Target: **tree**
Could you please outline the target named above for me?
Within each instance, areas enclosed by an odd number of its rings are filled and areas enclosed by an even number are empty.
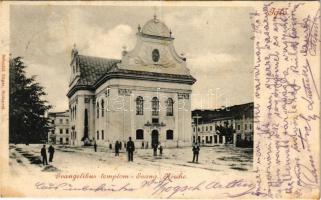
[[[217,131],[217,133],[218,135],[225,136],[226,140],[226,143],[233,143],[233,133],[235,133],[235,129],[232,129],[234,128],[230,125],[229,127],[226,123],[225,126],[219,125],[221,126],[217,126],[215,127]]]
[[[26,67],[23,62],[21,57],[17,57],[9,60],[10,65],[9,90],[10,95],[9,98],[9,143],[39,143],[47,140],[47,135],[49,131],[49,119],[44,116],[44,115],[51,107],[43,98],[46,94],[43,87],[35,81],[35,76],[28,78],[25,71]]]

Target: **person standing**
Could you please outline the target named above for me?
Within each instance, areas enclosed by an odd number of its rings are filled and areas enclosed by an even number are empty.
[[[198,144],[199,143],[195,143],[193,146],[193,150],[192,148],[193,154],[193,161],[191,162],[195,162],[195,160],[198,164],[198,159],[200,148]]]
[[[119,156],[120,144],[118,141],[116,141],[115,146],[115,156]]]
[[[155,142],[153,145],[153,156],[157,156],[157,146],[158,146]]]
[[[142,141],[142,149],[144,149],[144,141]]]
[[[51,144],[48,149],[49,157],[49,162],[52,162],[53,160],[53,158],[55,150],[53,146]]]
[[[97,143],[95,141],[94,146],[94,151],[97,152]]]
[[[41,149],[41,153],[43,164],[44,165],[48,165],[47,159],[47,155],[45,145],[43,145],[43,147]]]
[[[163,148],[161,144],[160,143],[159,148],[160,156],[162,156],[163,150]]]
[[[129,141],[127,142],[126,149],[128,153],[128,162],[132,161],[133,163],[133,152],[135,151],[135,147],[134,143],[131,138],[132,137],[129,137]]]

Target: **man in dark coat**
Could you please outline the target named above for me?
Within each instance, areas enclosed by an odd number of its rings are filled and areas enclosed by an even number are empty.
[[[157,156],[157,146],[158,146],[155,142],[153,145],[153,156]]]
[[[194,161],[198,162],[198,159],[200,148],[198,144],[199,143],[195,143],[193,146],[193,150],[192,148],[193,154],[193,161],[191,162],[196,162]]]
[[[53,146],[51,144],[48,149],[49,157],[49,162],[52,162],[53,160],[53,158],[55,150]]]
[[[163,148],[161,144],[159,144],[159,149],[158,147],[160,154],[161,157],[163,153]]]
[[[95,141],[94,146],[94,151],[97,152],[97,143]]]
[[[115,146],[115,156],[119,156],[120,144],[118,141],[116,141]]]
[[[134,143],[131,139],[131,137],[129,137],[129,141],[127,142],[126,149],[128,153],[128,159],[129,163],[131,160],[133,163],[133,152],[135,151],[135,147]]]
[[[45,145],[43,145],[43,147],[41,149],[41,153],[43,164],[44,165],[48,165],[47,159],[47,155]]]

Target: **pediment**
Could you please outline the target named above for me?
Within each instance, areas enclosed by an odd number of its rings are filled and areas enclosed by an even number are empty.
[[[145,38],[139,35],[136,46],[132,51],[126,52],[122,59],[122,62],[118,66],[123,69],[142,71],[155,72],[173,74],[189,75],[190,72],[186,66],[186,62],[184,61],[182,57],[178,56],[174,48],[173,41],[168,41],[157,39]]]

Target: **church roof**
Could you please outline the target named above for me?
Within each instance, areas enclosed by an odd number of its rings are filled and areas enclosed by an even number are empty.
[[[76,84],[77,85],[93,85],[97,80],[99,78],[110,70],[114,67],[117,66],[115,65],[121,61],[116,59],[111,59],[96,57],[80,55],[77,55],[76,60],[76,62],[80,70],[80,78]]]
[[[89,90],[93,90],[98,87],[106,81],[113,78],[121,78],[139,80],[145,80],[167,82],[174,82],[181,83],[192,84],[197,80],[190,75],[182,75],[161,73],[141,71],[134,70],[122,69],[118,68],[117,64],[121,62],[120,60],[103,58],[88,56],[80,55],[76,55],[75,59],[76,63],[80,70],[80,76],[76,83],[70,89],[67,96],[72,96],[77,90],[84,89]]]
[[[170,30],[163,22],[156,18],[156,16],[152,19],[146,22],[142,29],[142,33],[148,35],[163,37],[171,37]]]

